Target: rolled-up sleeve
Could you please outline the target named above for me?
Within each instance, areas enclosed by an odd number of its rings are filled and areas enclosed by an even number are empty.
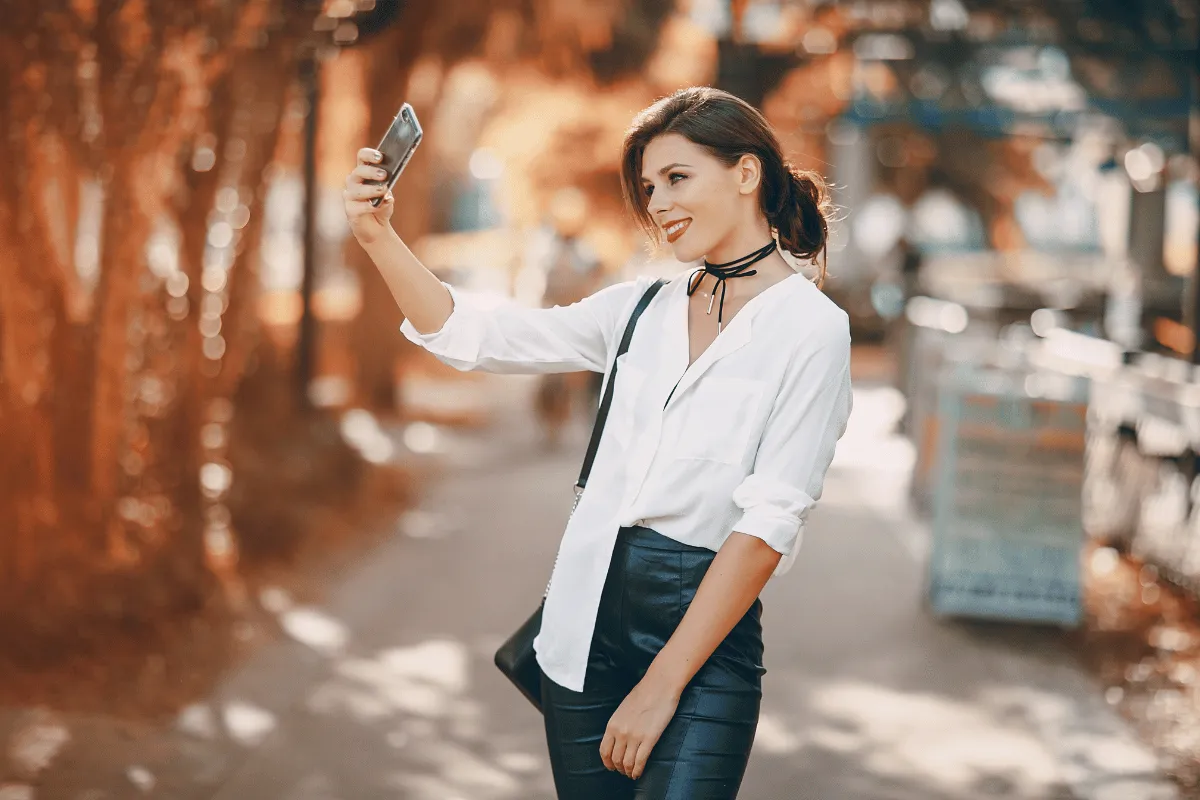
[[[820,497],[825,476],[832,460],[837,441],[845,431],[852,406],[850,378],[850,335],[843,315],[842,324],[820,337],[821,341],[809,340],[791,361],[765,427],[752,471],[733,492],[733,502],[744,512],[733,530],[758,537],[784,556],[773,574],[780,575],[790,570],[798,550],[807,513]]]
[[[508,298],[490,296],[461,290],[444,283],[453,300],[452,312],[439,331],[422,334],[406,319],[399,329],[408,340],[428,351],[442,362],[462,371],[476,370],[499,373],[540,373],[582,371],[605,371],[609,345],[619,321],[632,310],[633,303],[649,283],[649,279],[639,279],[608,287],[568,306],[533,308],[523,306]]]

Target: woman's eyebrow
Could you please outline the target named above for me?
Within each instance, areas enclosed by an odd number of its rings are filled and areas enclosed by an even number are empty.
[[[690,165],[676,162],[668,165],[661,168],[658,172],[659,175],[663,175],[675,168],[680,167],[688,168]],[[642,180],[645,181],[649,180],[643,175]]]

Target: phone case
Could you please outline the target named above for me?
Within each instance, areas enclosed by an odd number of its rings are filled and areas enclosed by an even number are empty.
[[[388,177],[384,182],[389,190],[393,187],[401,173],[413,155],[423,136],[423,132],[412,107],[407,102],[403,104],[377,148],[383,157],[380,166],[388,172]],[[382,198],[376,198],[371,201],[374,206],[380,205]]]

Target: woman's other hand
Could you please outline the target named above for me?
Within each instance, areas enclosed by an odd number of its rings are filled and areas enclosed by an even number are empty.
[[[371,147],[358,150],[356,168],[347,176],[344,197],[345,210],[353,235],[364,247],[373,243],[390,230],[390,221],[394,208],[394,197],[382,182],[386,177],[386,172],[378,166],[382,155]],[[370,201],[378,197],[385,197],[379,206],[372,205]]]
[[[636,780],[642,775],[651,752],[675,714],[680,696],[651,680],[643,679],[633,689],[610,719],[600,746],[600,754],[605,767]]]

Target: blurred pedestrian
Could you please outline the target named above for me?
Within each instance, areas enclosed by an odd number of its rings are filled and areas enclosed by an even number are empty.
[[[908,236],[901,236],[898,240],[896,245],[899,257],[899,269],[904,293],[905,301],[920,294],[922,288],[922,271],[924,263],[921,250],[909,240]]]
[[[901,236],[896,244],[902,293],[902,300],[896,314],[889,324],[889,337],[892,341],[895,365],[894,386],[907,396],[915,330],[909,322],[905,311],[909,302],[923,291],[922,284],[924,260],[920,249],[905,236]],[[897,422],[897,430],[902,433],[908,433],[909,414],[907,409]]]
[[[581,237],[586,224],[588,205],[586,197],[579,189],[572,187],[556,192],[551,203],[553,234],[545,267],[545,287],[542,299],[542,307],[567,306],[582,300],[599,289],[602,278],[602,266],[594,251]],[[536,411],[547,445],[555,449],[560,443],[563,429],[569,421],[573,407],[595,408],[599,388],[596,378],[602,378],[602,372],[583,371],[579,372],[553,372],[541,376],[536,394]]]
[[[637,115],[623,145],[622,182],[634,215],[655,239],[665,238],[681,263],[704,262],[681,272],[651,299],[626,352],[616,359],[617,343],[634,308],[653,283],[648,277],[607,287],[572,305],[535,310],[512,303],[495,306],[437,281],[390,229],[391,198],[378,210],[367,201],[381,195],[374,151],[364,150],[347,182],[346,207],[353,232],[375,262],[405,314],[403,334],[458,369],[537,373],[616,369],[612,406],[586,486],[566,526],[533,646],[541,672],[539,688],[552,769],[559,798],[576,800],[736,798],[754,739],[762,696],[761,592],[771,575],[786,573],[796,558],[806,515],[815,502],[851,409],[849,318],[782,258],[780,248],[815,264],[827,248],[826,193],[821,177],[792,168],[783,158],[777,137],[758,111],[730,94],[709,88],[691,88],[661,100]]]

